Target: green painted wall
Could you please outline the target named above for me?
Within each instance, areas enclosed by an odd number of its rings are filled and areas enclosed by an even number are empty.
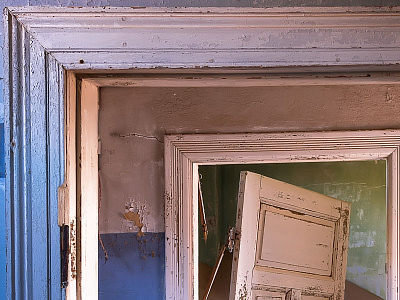
[[[348,260],[346,279],[385,299],[386,289],[385,263],[386,259],[386,161],[364,161],[362,162],[327,162],[245,165],[202,166],[198,169],[202,177],[202,187],[209,230],[209,238],[205,245],[200,232],[200,261],[213,265],[217,256],[219,247],[225,242],[226,234],[229,227],[235,225],[238,185],[240,171],[247,170],[289,183],[352,203]]]

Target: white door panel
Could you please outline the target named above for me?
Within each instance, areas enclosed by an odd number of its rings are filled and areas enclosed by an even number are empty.
[[[350,204],[336,199],[250,172],[242,172],[239,189],[236,230],[238,234],[233,256],[230,296],[230,300],[258,300],[273,299],[296,300],[318,300],[323,299],[342,300],[344,296],[344,287],[347,257],[349,226]]]
[[[334,222],[295,213],[285,209],[278,209],[272,206],[261,205],[261,209],[258,236],[257,255],[257,260],[256,265],[273,267],[283,269],[322,275],[330,275],[331,272],[334,232],[335,223]]]

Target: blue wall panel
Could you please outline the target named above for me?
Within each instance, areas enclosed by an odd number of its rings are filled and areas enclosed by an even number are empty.
[[[0,125],[0,300],[6,299],[6,285],[5,287],[6,279],[6,249],[5,228],[5,190],[4,192],[5,184],[5,177],[4,179],[5,174],[4,155],[4,125],[2,122]]]
[[[165,248],[165,233],[146,233],[139,238],[137,233],[120,233],[118,234],[101,234],[102,240],[108,255],[108,260],[105,261],[104,252],[99,244],[99,300],[144,300],[160,300],[165,298],[164,284],[165,262],[164,264]]]
[[[6,299],[6,285],[5,287],[6,279],[6,254],[5,225],[5,194],[4,190],[5,184],[5,179],[0,177],[0,234],[0,300]],[[3,156],[4,158],[4,154],[0,154]]]

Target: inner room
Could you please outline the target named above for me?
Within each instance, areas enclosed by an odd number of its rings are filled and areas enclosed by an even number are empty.
[[[229,229],[236,226],[237,204],[239,185],[240,171],[249,171],[304,188],[319,193],[351,203],[350,230],[346,280],[345,299],[386,299],[386,253],[387,249],[386,176],[386,160],[373,161],[333,162],[285,163],[246,165],[217,165],[199,166],[199,173],[208,233],[206,242],[205,240],[201,222],[199,222],[199,299],[203,299],[213,268],[218,258],[221,248],[226,242]],[[208,300],[220,300],[229,299],[231,279],[232,255],[226,250],[209,295]]]

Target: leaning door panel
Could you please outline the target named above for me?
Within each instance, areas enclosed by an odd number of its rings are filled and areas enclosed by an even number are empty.
[[[350,204],[348,203],[250,172],[242,172],[239,191],[236,229],[238,233],[238,239],[235,245],[232,268],[230,299],[234,300],[255,299],[260,300],[269,297],[284,297],[281,295],[275,296],[263,293],[280,291],[286,296],[281,299],[294,300],[343,299],[347,254]]]

